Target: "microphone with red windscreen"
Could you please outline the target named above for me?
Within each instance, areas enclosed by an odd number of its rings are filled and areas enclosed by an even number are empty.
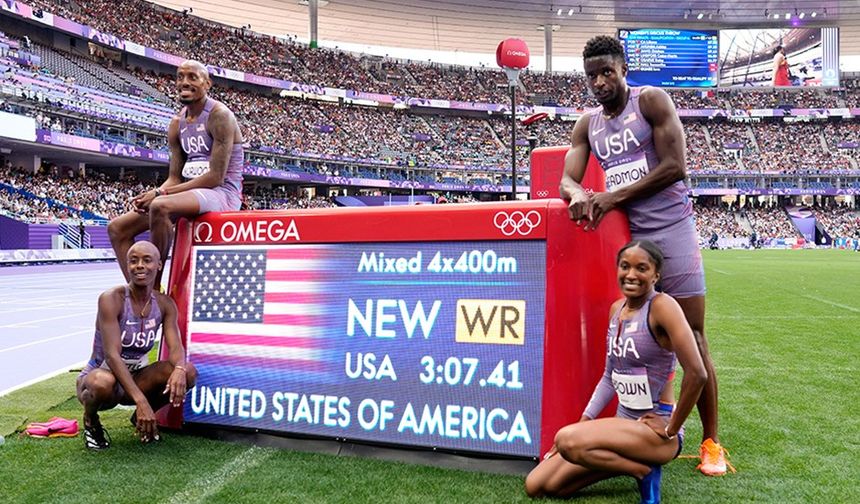
[[[510,85],[515,85],[520,70],[528,67],[530,54],[526,42],[518,38],[509,38],[502,41],[497,47],[496,56],[497,65],[503,68],[508,76]]]
[[[517,38],[509,38],[504,40],[498,45],[496,53],[497,64],[504,70],[508,78],[508,84],[511,100],[510,112],[511,116],[511,158],[512,172],[511,199],[515,200],[517,196],[516,138],[516,94],[519,72],[529,65],[529,50],[524,40]]]

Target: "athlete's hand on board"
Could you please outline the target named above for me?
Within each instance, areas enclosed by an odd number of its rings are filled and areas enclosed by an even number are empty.
[[[606,214],[617,206],[616,197],[611,192],[600,192],[592,194],[590,201],[590,220],[589,218],[590,224],[586,226],[586,230],[595,230],[603,218]]]
[[[571,199],[568,205],[569,216],[571,220],[575,221],[577,225],[581,225],[583,218],[590,222],[591,220],[591,204],[589,194],[584,191],[580,190],[572,193]]]

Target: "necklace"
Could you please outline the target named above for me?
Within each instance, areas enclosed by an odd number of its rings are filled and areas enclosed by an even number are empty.
[[[145,330],[144,315],[147,309],[151,302],[152,297],[150,294],[143,306],[140,310],[138,316],[140,321],[140,325],[139,332],[142,334]],[[131,296],[132,302],[132,309],[134,309],[134,295]]]
[[[138,313],[139,318],[143,318],[145,313],[151,302],[152,297],[153,296],[149,295],[141,308]],[[130,293],[132,301],[132,308],[133,310],[136,303],[139,304],[135,298],[133,294]]]

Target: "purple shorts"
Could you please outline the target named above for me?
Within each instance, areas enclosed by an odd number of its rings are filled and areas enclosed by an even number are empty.
[[[90,372],[96,369],[103,369],[113,374],[113,372],[105,360],[99,365],[95,365],[91,360],[82,370],[76,380],[76,389],[79,396],[80,394],[82,385],[84,380]],[[117,401],[121,401],[124,398],[126,398],[126,393],[124,387],[120,384],[119,380],[116,380],[114,385],[113,396]],[[147,367],[148,363],[148,359],[145,355],[140,364],[143,364],[139,367],[135,366],[129,366],[129,371],[133,379],[137,377],[137,375]]]
[[[701,252],[698,246],[698,237],[692,216],[657,232],[638,234],[633,234],[633,240],[649,240],[655,243],[660,249],[664,256],[663,270],[659,284],[659,290],[668,294],[675,298],[684,298],[704,296],[706,292],[704,272]]]
[[[238,211],[241,207],[241,195],[231,188],[224,186],[220,186],[213,189],[207,189],[199,188],[190,190],[197,198],[199,206],[199,213],[231,211]]]

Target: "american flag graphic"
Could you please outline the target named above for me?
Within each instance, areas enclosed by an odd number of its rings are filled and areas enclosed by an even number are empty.
[[[335,271],[336,261],[326,259],[328,249],[324,246],[282,246],[275,248],[196,249],[195,265],[190,307],[188,354],[196,364],[261,368],[275,368],[291,371],[315,373],[328,373],[333,365],[327,339],[335,322],[332,307],[326,302]]]

